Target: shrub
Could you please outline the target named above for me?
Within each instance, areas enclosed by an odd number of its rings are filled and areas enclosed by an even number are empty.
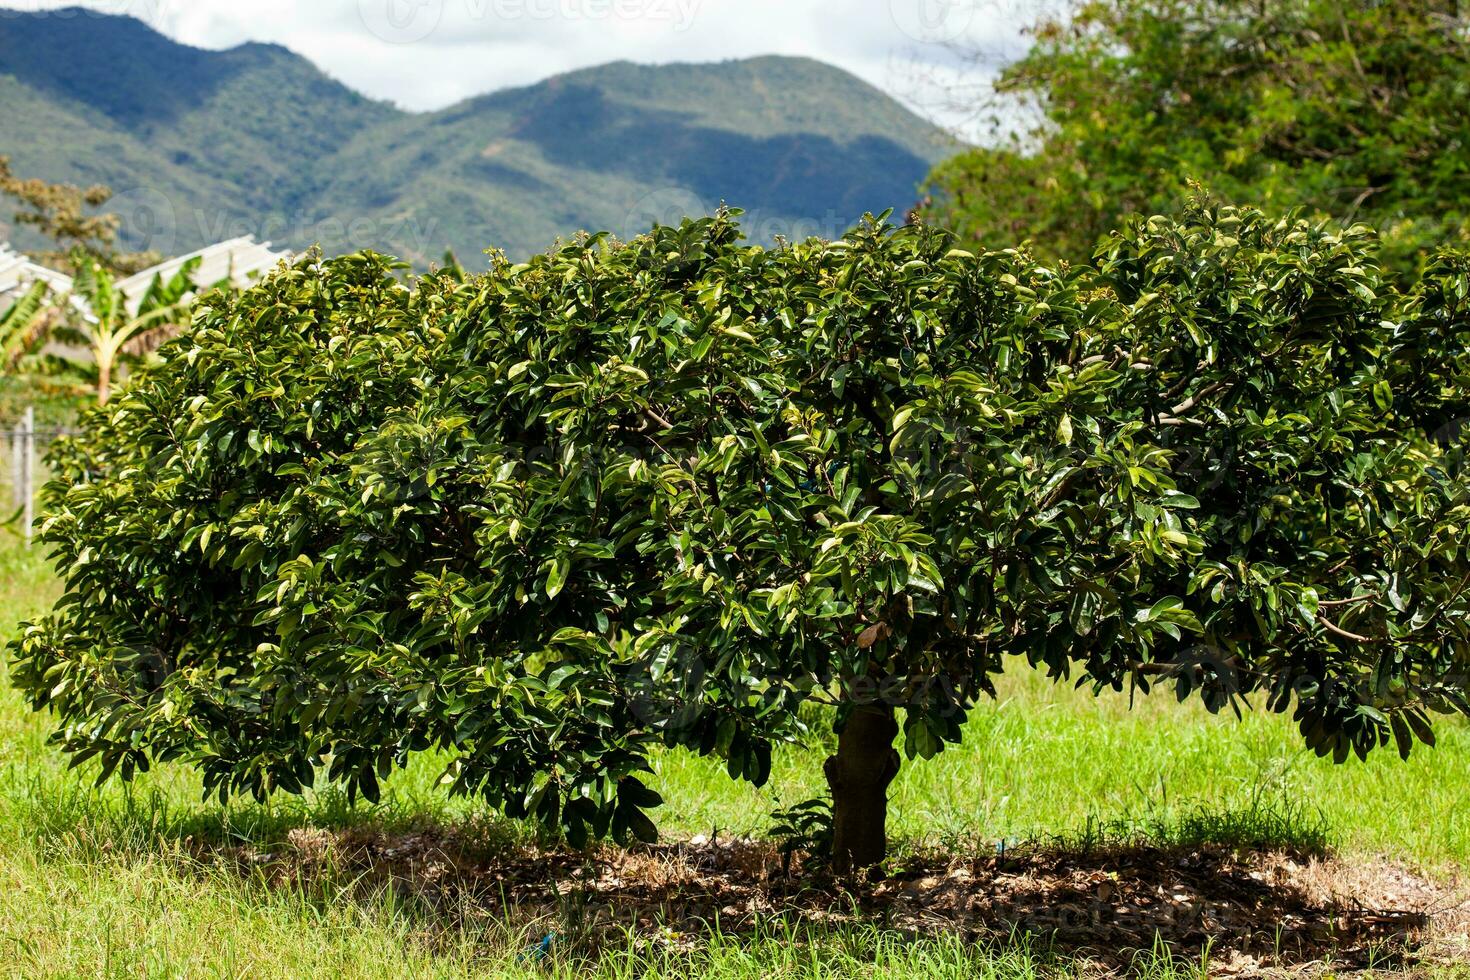
[[[1250,703],[1295,714],[1307,744],[1334,759],[1433,738],[1427,712],[1465,709],[1466,507],[1446,420],[1462,414],[1461,356],[1425,356],[1427,340],[1465,350],[1466,262],[1449,255],[1411,296],[1392,294],[1374,271],[1372,236],[1196,203],[1184,216],[1135,222],[1098,252],[1096,268],[1041,268],[1024,250],[966,254],[943,232],[871,222],[841,241],[762,249],[741,245],[733,213],[658,229],[624,246],[594,237],[479,277],[432,276],[403,288],[390,261],[371,255],[305,260],[237,297],[214,299],[154,368],[90,417],[86,435],[59,448],[42,537],[56,550],[69,593],[16,644],[14,676],[36,707],[56,710],[62,747],[125,777],[159,759],[192,761],[215,793],[297,791],[321,774],[375,799],[380,778],[420,749],[446,749],[452,789],[564,830],[569,839],[652,837],[655,794],[639,779],[659,744],[722,757],[732,778],[765,781],[773,743],[797,734],[803,703],[835,704],[839,746],[827,766],[838,868],[881,860],[887,787],[905,755],[928,758],[961,738],[966,713],[1017,660],[1097,689],[1167,685],[1216,709]]]

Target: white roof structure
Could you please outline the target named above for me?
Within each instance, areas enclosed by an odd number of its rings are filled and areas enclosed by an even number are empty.
[[[173,258],[117,282],[117,286],[134,312],[156,276],[160,276],[166,281],[178,272],[186,262],[198,257],[200,264],[192,276],[193,283],[202,290],[228,279],[236,287],[246,287],[285,258],[290,258],[290,253],[273,251],[268,243],[257,243],[250,235],[219,243],[191,253]],[[46,282],[54,296],[69,296],[70,305],[89,318],[90,312],[84,300],[73,292],[73,279],[64,274],[37,264],[24,255],[13,251],[7,243],[0,243],[0,310],[6,306],[37,281]]]
[[[0,243],[0,302],[10,298],[11,294],[23,291],[39,280],[45,282],[55,293],[62,294],[69,292],[72,286],[71,278],[57,271],[38,265],[23,255],[13,251],[7,243]]]
[[[282,260],[290,257],[290,253],[273,251],[269,243],[258,243],[249,235],[215,244],[188,254],[172,258],[118,282],[118,288],[132,305],[140,301],[155,277],[160,276],[166,281],[176,274],[185,263],[195,258],[202,260],[191,278],[200,288],[207,288],[227,279],[235,286],[246,287]]]

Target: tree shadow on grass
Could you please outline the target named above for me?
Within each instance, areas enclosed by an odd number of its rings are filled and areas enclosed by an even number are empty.
[[[85,860],[90,838],[110,860],[125,852],[170,855],[188,870],[237,878],[249,887],[284,888],[323,903],[393,901],[428,937],[494,933],[540,950],[542,940],[560,956],[589,961],[625,955],[694,955],[714,931],[726,942],[827,942],[842,937],[880,935],[906,942],[957,941],[982,949],[1022,947],[1064,964],[1086,959],[1108,969],[1132,970],[1142,957],[1177,956],[1198,963],[1203,950],[1238,976],[1331,960],[1335,968],[1390,967],[1438,956],[1447,933],[1463,936],[1467,920],[1460,888],[1382,861],[1347,861],[1327,854],[1324,837],[1308,822],[1264,819],[1260,813],[1199,815],[1133,835],[1094,826],[1079,836],[1002,849],[973,842],[903,846],[881,880],[838,880],[814,865],[786,861],[772,841],[704,837],[625,849],[606,845],[578,851],[537,842],[521,824],[398,807],[362,808],[326,793],[312,805],[169,809],[163,797],[97,804],[81,794],[69,806],[52,799],[47,820],[33,832],[67,844],[69,859]]]
[[[269,853],[247,846],[200,854],[201,860],[225,861],[277,885],[300,886],[323,877],[350,878],[364,895],[390,890],[449,927],[468,917],[522,926],[526,935],[591,958],[636,944],[688,947],[715,928],[725,937],[769,935],[773,924],[805,934],[872,928],[910,939],[953,937],[986,947],[1020,941],[1029,948],[1124,969],[1159,950],[1196,959],[1207,949],[1215,962],[1292,968],[1329,959],[1338,967],[1388,966],[1406,962],[1460,906],[1454,888],[1385,863],[1350,863],[1298,850],[1257,851],[1215,844],[1187,846],[1113,842],[1080,849],[1044,845],[996,855],[913,850],[879,881],[840,881],[817,869],[789,866],[770,842],[703,838],[628,849],[603,847],[581,852],[510,842],[501,825],[488,823],[451,828],[431,826],[391,833],[364,827],[340,831],[298,828]]]

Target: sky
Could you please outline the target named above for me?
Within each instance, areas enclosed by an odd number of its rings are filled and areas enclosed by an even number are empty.
[[[329,74],[363,93],[415,110],[435,109],[496,89],[526,85],[566,71],[622,59],[646,63],[719,60],[765,54],[807,55],[845,68],[969,139],[980,138],[973,106],[990,73],[1023,50],[1021,30],[1043,7],[1061,0],[296,0],[0,0],[0,6],[36,12],[81,5],[104,13],[132,15],[182,43],[217,49],[249,41],[276,42],[310,59]]]

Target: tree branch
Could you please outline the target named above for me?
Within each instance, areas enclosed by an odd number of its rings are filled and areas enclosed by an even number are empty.
[[[1352,633],[1336,625],[1319,613],[1316,618],[1321,625],[1332,633],[1342,638],[1359,643],[1370,644],[1385,642],[1385,638],[1374,638]]]
[[[1346,599],[1334,600],[1319,600],[1318,607],[1337,607],[1350,605],[1378,598],[1377,593],[1370,593]]]

